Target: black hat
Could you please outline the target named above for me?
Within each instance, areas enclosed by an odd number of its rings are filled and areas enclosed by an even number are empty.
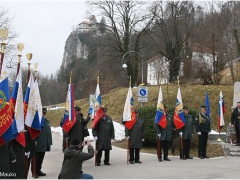
[[[184,106],[183,108],[184,110],[188,110],[188,106]]]
[[[103,112],[107,112],[107,108],[102,108]]]
[[[206,105],[202,105],[201,108],[206,109],[207,109],[207,106]]]
[[[75,107],[75,111],[81,111],[81,108],[77,106]]]
[[[45,113],[47,112],[47,108],[42,108],[42,112]]]
[[[75,137],[74,139],[73,137],[73,141],[72,139],[71,145],[79,146],[80,144],[80,143],[79,139]]]
[[[164,104],[164,108],[167,108],[167,106],[168,105]]]

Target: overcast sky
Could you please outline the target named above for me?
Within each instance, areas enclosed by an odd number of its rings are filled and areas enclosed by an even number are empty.
[[[18,0],[14,1],[9,1],[1,0],[0,5],[8,9],[10,15],[14,16],[14,20],[13,25],[15,28],[16,32],[18,32],[19,36],[16,41],[16,44],[21,42],[25,44],[24,50],[22,52],[22,66],[27,67],[26,53],[32,53],[33,57],[31,61],[31,69],[34,63],[38,63],[38,70],[44,75],[49,75],[56,72],[59,68],[61,64],[63,56],[65,43],[68,37],[72,30],[72,26],[75,25],[75,26],[84,20],[86,20],[86,8],[85,1],[81,0],[73,1],[49,1],[51,0],[39,1],[34,0],[28,1],[22,1]],[[17,57],[17,51],[16,54]]]

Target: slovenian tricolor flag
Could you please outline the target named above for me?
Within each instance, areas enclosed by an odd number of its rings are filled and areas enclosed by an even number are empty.
[[[131,87],[130,85],[127,96],[125,103],[123,115],[123,123],[127,129],[131,130],[131,129],[135,123],[136,121],[136,113],[134,109],[134,99],[132,93]]]
[[[13,138],[12,125],[12,114],[10,102],[9,86],[8,79],[8,75],[6,66],[5,61],[2,61],[2,66],[0,78],[0,146],[7,142]],[[3,57],[3,52],[2,55]]]
[[[92,128],[96,128],[95,127],[99,121],[103,116],[104,114],[103,115],[102,104],[100,91],[99,84],[98,82],[97,85],[95,93],[95,99],[94,108],[93,112],[94,114],[93,118],[94,117],[93,121]]]
[[[34,139],[39,135],[41,131],[42,113],[42,107],[41,100],[38,87],[37,80],[34,84],[34,80],[31,72],[30,77],[27,89],[24,100],[24,108],[27,107],[27,109],[25,117],[25,123],[28,129],[32,139]]]
[[[12,112],[13,126],[12,124],[13,130],[13,138],[17,140],[21,145],[25,147],[26,143],[25,139],[24,124],[24,116],[23,101],[22,82],[22,77],[21,66],[19,69],[19,72],[15,83],[13,88],[12,95],[10,100],[12,108]]]
[[[67,134],[69,131],[75,123],[76,121],[75,111],[74,106],[74,86],[73,84],[69,84],[68,86],[68,90],[67,94],[65,110],[64,115],[62,126],[62,128]]]
[[[177,130],[178,129],[179,129],[183,127],[184,125],[185,127],[185,122],[183,110],[183,106],[181,94],[180,87],[178,87],[178,92],[177,96],[175,109],[174,116],[174,124]]]
[[[220,130],[224,125],[224,119],[223,115],[225,114],[225,107],[223,99],[222,91],[220,91],[220,94],[218,108],[218,129]]]
[[[164,107],[163,100],[162,89],[160,85],[158,100],[157,107],[157,108],[155,120],[155,123],[165,129],[167,125],[166,114],[164,111]]]

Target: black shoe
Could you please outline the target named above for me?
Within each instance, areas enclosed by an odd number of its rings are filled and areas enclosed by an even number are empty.
[[[35,177],[34,177],[33,173],[32,175],[33,178],[38,178],[39,177],[37,173]]]
[[[239,146],[238,142],[235,146]]]
[[[143,162],[139,161],[135,161],[135,163],[137,163],[141,164]]]
[[[163,161],[161,157],[159,161],[162,162]]]
[[[200,159],[204,159],[204,157],[203,156],[199,156]]]
[[[167,157],[163,159],[166,161],[172,161]]]
[[[186,160],[186,158],[181,158],[181,160]]]
[[[211,157],[205,156],[202,157],[206,158],[210,158]]]
[[[129,164],[134,164],[134,162],[132,161],[128,161],[131,163]]]
[[[97,163],[96,166],[100,166],[100,163]]]
[[[193,159],[193,157],[189,156],[190,157],[186,157],[186,159]]]
[[[39,176],[46,176],[46,173],[41,172],[43,171],[38,171],[37,174]]]
[[[105,165],[110,165],[110,163],[108,162],[106,163],[103,164]]]

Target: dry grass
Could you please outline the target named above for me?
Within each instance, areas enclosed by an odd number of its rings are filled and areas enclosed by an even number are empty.
[[[181,85],[181,92],[182,96],[183,104],[195,109],[200,109],[200,107],[204,102],[206,92],[207,90],[209,95],[211,108],[212,125],[212,129],[217,130],[217,124],[218,114],[217,116],[218,108],[218,102],[219,94],[220,90],[222,90],[224,97],[225,106],[227,111],[225,115],[225,124],[228,124],[230,121],[231,110],[233,99],[233,93],[234,89],[233,86],[221,86],[207,85],[209,86],[201,85]],[[102,95],[102,102],[104,106],[108,108],[108,114],[112,117],[114,121],[121,123],[122,116],[126,97],[128,88],[119,88],[111,91],[110,93]],[[144,106],[156,106],[158,97],[159,87],[157,86],[148,86],[148,93],[149,95],[147,103],[144,103]],[[48,111],[47,117],[51,120],[51,126],[59,126],[59,122],[62,117],[64,113],[64,109],[60,109],[56,110]],[[168,86],[169,92],[169,105],[174,107],[176,99],[177,93],[177,84],[172,84]],[[89,98],[84,98],[86,99],[76,100],[75,104],[82,108],[82,113],[83,111],[85,117],[87,115],[89,106]],[[137,100],[138,89],[132,89],[135,102],[135,107],[140,109],[141,105]],[[167,86],[162,84],[162,88],[164,101],[167,104]],[[57,106],[65,106],[65,102],[61,104],[57,104]],[[222,131],[226,131],[226,126],[225,126]],[[89,128],[91,125],[89,122]]]
[[[207,147],[207,156],[211,157],[211,158],[215,157],[224,156],[224,153],[222,149],[222,146],[218,144],[208,144]],[[156,147],[145,147],[141,149],[141,152],[146,153],[156,154],[157,156],[157,151]],[[114,144],[112,145],[116,146],[120,148],[126,149],[127,147],[127,141],[125,140],[121,141],[112,143]],[[190,152],[190,156],[197,157],[198,157],[198,150],[197,146],[193,146],[195,147],[191,147]],[[175,156],[179,156],[180,155],[180,151],[179,144],[176,148],[174,157]],[[173,156],[173,155],[170,148],[169,153],[169,155]]]

